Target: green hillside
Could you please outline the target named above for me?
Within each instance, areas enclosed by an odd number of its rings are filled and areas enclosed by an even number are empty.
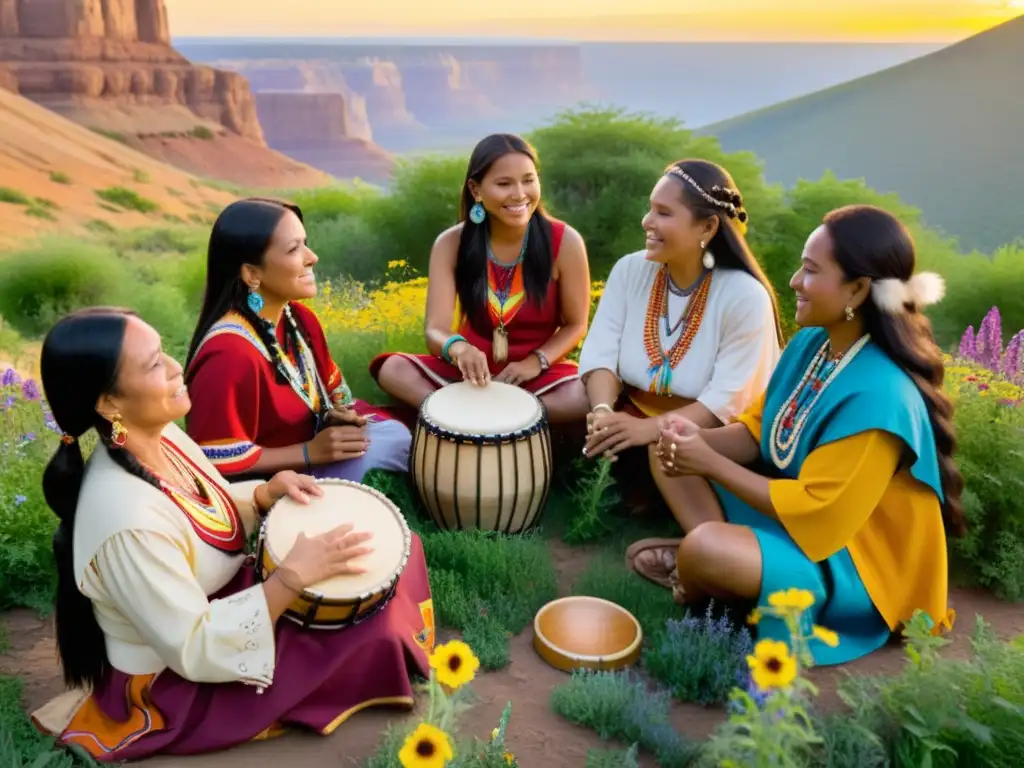
[[[927,223],[959,239],[964,247],[990,250],[1024,234],[1024,15],[950,47],[860,79],[699,129],[698,133],[718,136],[725,151],[752,150],[765,161],[767,179],[791,185],[800,178],[816,179],[829,169],[841,178],[862,178],[879,191],[896,192],[906,201],[922,209]]]

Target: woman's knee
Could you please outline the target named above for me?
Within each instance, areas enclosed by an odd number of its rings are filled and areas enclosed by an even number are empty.
[[[413,364],[402,356],[397,354],[390,356],[382,363],[377,376],[379,386],[386,390],[396,382],[406,379],[415,374],[414,368]]]

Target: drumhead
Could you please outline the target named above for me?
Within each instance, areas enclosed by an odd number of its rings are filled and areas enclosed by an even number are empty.
[[[266,520],[265,545],[275,563],[280,564],[291,550],[300,532],[311,537],[350,522],[354,524],[354,531],[372,531],[375,536],[367,543],[374,550],[357,561],[367,569],[365,573],[337,576],[306,588],[308,592],[321,593],[327,598],[353,598],[387,588],[404,566],[409,554],[411,536],[407,523],[395,505],[374,489],[350,481],[326,479],[319,481],[325,495],[304,505],[286,496],[276,502]]]
[[[515,432],[533,426],[541,418],[542,410],[540,401],[535,395],[517,386],[492,381],[482,388],[467,382],[452,383],[430,394],[422,406],[423,412],[427,419],[442,428],[452,432],[475,435],[490,435]]]

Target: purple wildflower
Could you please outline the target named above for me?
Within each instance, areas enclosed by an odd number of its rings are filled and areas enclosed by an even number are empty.
[[[34,432],[29,432],[22,436],[23,441],[27,442],[31,442],[35,440],[38,435]]]
[[[0,386],[4,387],[17,386],[21,383],[21,378],[13,368],[7,368],[0,377]]]
[[[975,335],[975,331],[972,325],[967,328],[960,341],[959,350],[959,357],[963,359],[972,361],[976,360],[977,352]]]
[[[1022,369],[1022,346],[1024,346],[1024,330],[1021,330],[1013,337],[1006,348],[1003,366],[1003,371],[1005,375],[1009,380],[1014,381],[1021,375]]]
[[[977,362],[995,372],[1000,372],[1002,367],[1002,338],[1001,319],[998,307],[993,306],[986,315],[982,323],[976,340],[977,354]]]
[[[34,401],[39,400],[41,396],[37,383],[32,379],[28,379],[23,382],[21,390],[23,399],[30,401]]]
[[[979,382],[977,386],[979,391],[986,391],[990,389],[990,385],[988,383],[984,382]]]
[[[15,506],[19,506],[27,501],[27,497],[23,495],[19,494],[14,497],[14,502]]]
[[[5,399],[3,406],[0,410],[5,410],[14,407],[16,400],[14,396],[10,395]]]

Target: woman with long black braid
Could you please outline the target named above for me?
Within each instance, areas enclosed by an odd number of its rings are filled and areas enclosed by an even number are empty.
[[[230,204],[216,220],[209,243],[206,294],[186,363],[186,379],[193,397],[186,430],[225,476],[265,476],[281,469],[294,469],[314,475],[359,481],[372,468],[406,472],[411,436],[407,428],[385,411],[355,399],[329,350],[324,331],[314,312],[299,302],[317,295],[314,268],[318,258],[308,246],[301,211],[296,205],[265,199],[244,199]]]

